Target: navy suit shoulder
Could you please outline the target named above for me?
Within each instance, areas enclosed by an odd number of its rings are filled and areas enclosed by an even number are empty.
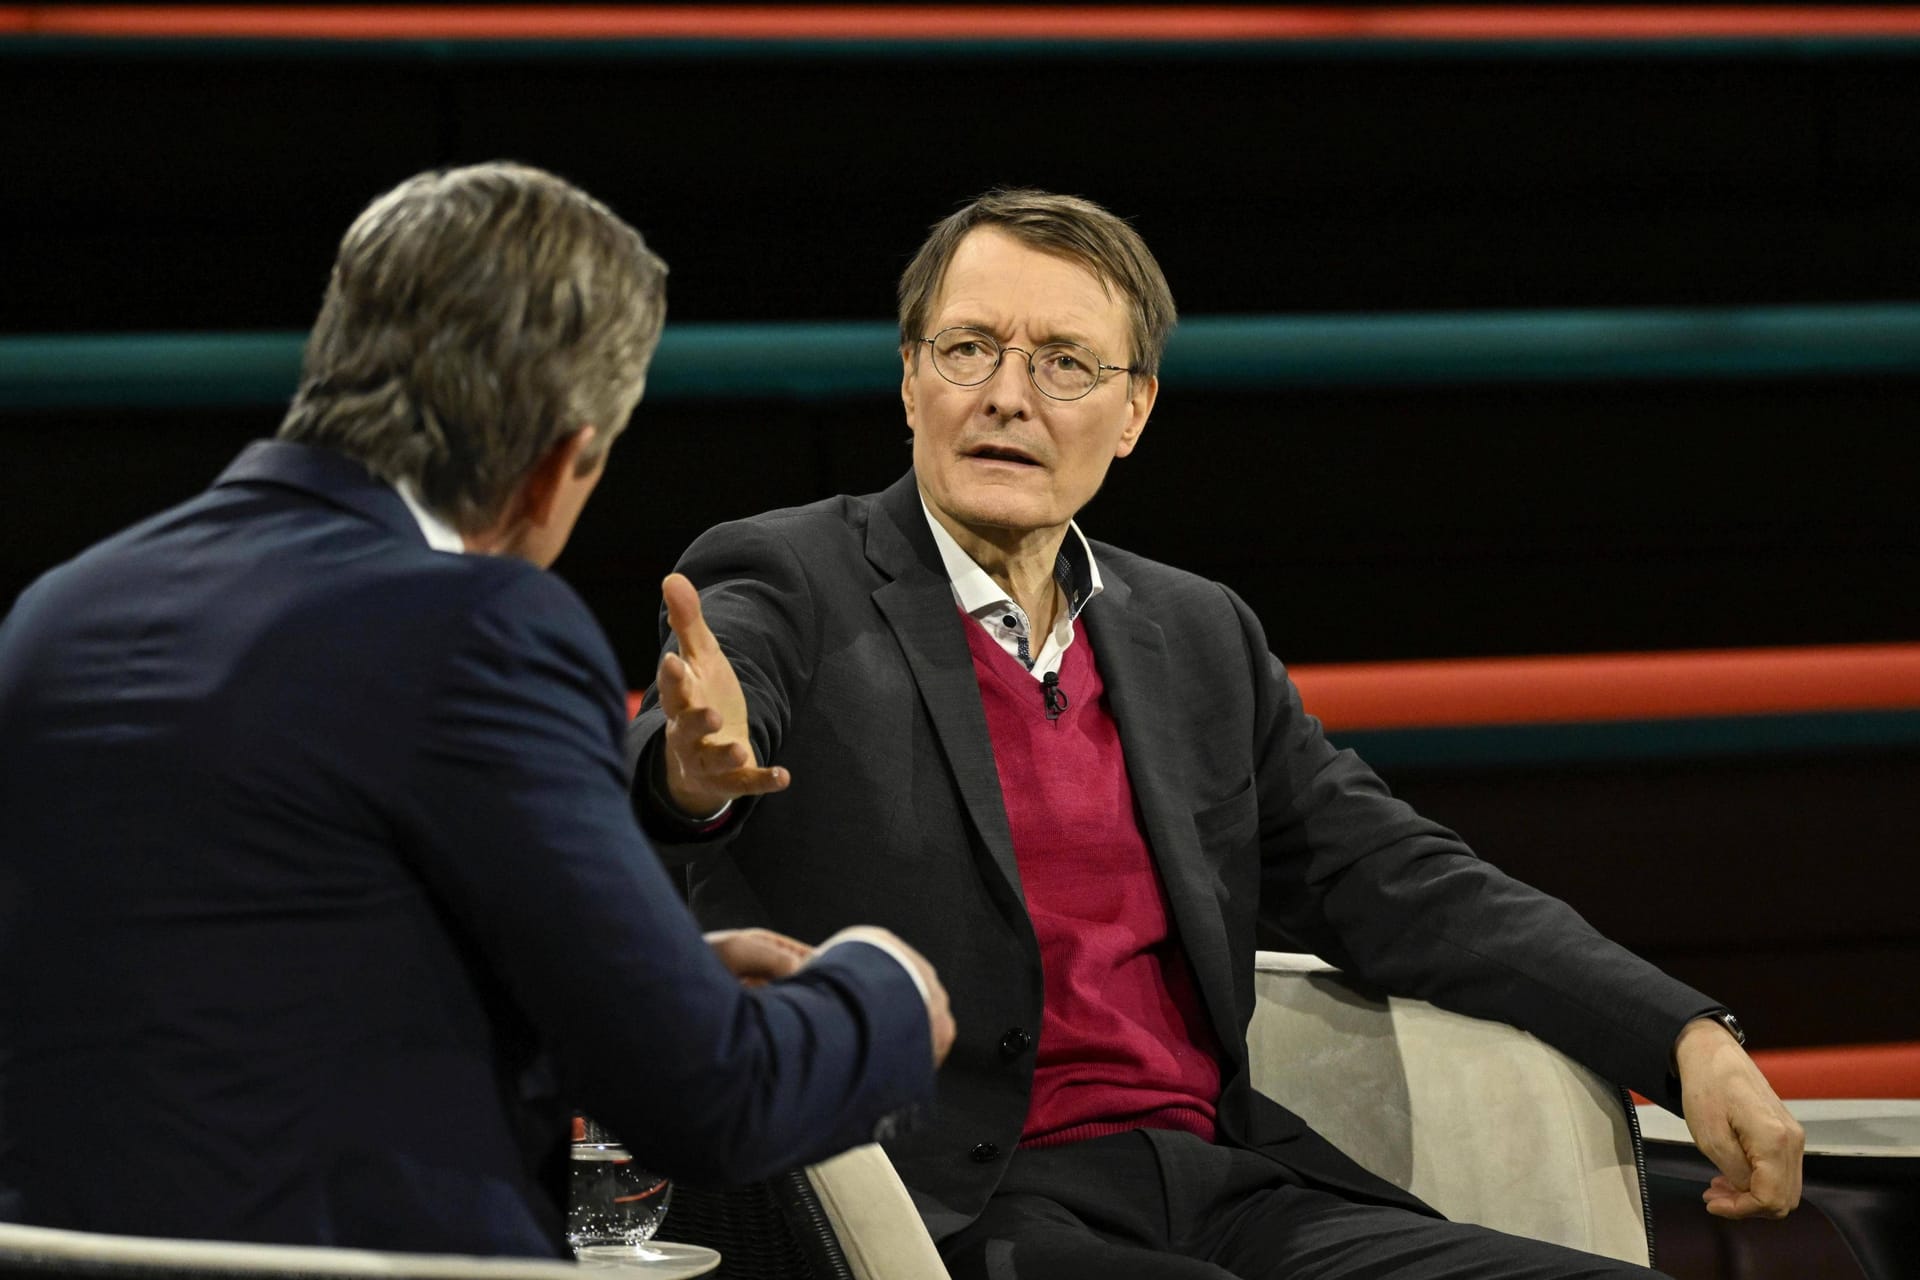
[[[343,457],[276,442],[250,448],[210,491],[87,552],[23,594],[0,635],[0,1063],[0,1219],[125,1232],[480,1253],[560,1254],[566,1109],[578,1105],[615,1129],[653,1168],[708,1180],[750,1178],[869,1139],[875,1126],[924,1101],[929,1077],[925,1015],[911,981],[887,958],[835,952],[791,982],[748,993],[716,962],[632,820],[619,752],[624,693],[610,649],[582,603],[558,578],[518,561],[432,552],[398,495]]]

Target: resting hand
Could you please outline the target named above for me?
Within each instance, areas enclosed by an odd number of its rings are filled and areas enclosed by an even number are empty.
[[[766,928],[709,931],[704,938],[718,959],[746,986],[755,987],[787,977],[798,971],[814,953],[814,949],[802,942]]]
[[[1675,1047],[1685,1120],[1698,1147],[1721,1171],[1702,1195],[1707,1210],[1717,1216],[1733,1219],[1752,1217],[1782,1218],[1800,1202],[1804,1130],[1782,1104],[1761,1072],[1724,1026],[1714,1019],[1696,1019],[1682,1030]]]
[[[704,619],[697,590],[683,574],[674,573],[662,582],[669,623],[679,643],[679,652],[663,655],[657,677],[660,704],[667,717],[665,737],[665,781],[670,799],[683,813],[696,817],[712,813],[734,798],[785,789],[791,777],[784,768],[759,768],[748,734],[749,722],[745,696],[731,666]]]
[[[857,925],[842,929],[821,944],[817,953],[824,953],[839,943],[854,941],[864,941],[890,951],[907,962],[920,979],[925,991],[925,1002],[930,1026],[933,1065],[937,1068],[946,1059],[958,1031],[951,1012],[949,998],[932,965],[917,951],[890,931],[877,926]]]

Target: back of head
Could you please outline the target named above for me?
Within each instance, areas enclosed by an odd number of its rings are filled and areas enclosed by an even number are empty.
[[[1128,363],[1142,376],[1157,376],[1158,363],[1178,315],[1164,274],[1139,233],[1123,219],[1098,204],[1080,197],[1026,188],[995,188],[934,225],[897,285],[902,349],[917,349],[948,268],[962,241],[974,230],[992,226],[1033,249],[1065,257],[1088,269],[1110,291],[1117,289],[1128,307],[1132,344]]]
[[[431,510],[463,532],[487,526],[498,516],[518,484],[556,442],[586,424],[599,428],[585,465],[594,465],[633,412],[664,320],[666,267],[636,232],[598,201],[552,174],[516,164],[495,163],[417,175],[372,202],[343,236],[320,314],[307,344],[301,384],[279,432],[280,438],[339,449],[391,483],[410,482]]]

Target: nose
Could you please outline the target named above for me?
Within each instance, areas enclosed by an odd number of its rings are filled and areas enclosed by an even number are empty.
[[[989,415],[1001,418],[1027,418],[1033,398],[1038,393],[1032,380],[1032,355],[1023,348],[1002,347],[1002,356],[998,366],[985,384],[988,398],[984,407]],[[1023,359],[1022,365],[1015,367],[1006,357],[1017,354]]]

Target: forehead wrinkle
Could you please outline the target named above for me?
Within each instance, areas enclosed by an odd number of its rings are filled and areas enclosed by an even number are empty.
[[[1002,345],[1019,345],[1011,340],[1022,332],[1035,347],[1058,341],[1071,342],[1109,359],[1105,346],[1131,350],[1132,320],[1124,304],[1117,301],[1110,283],[1076,258],[1034,247],[995,227],[980,227],[968,235],[949,264],[935,300],[933,331],[949,327],[972,327],[994,336]]]
[[[1039,323],[1025,320],[1013,323],[985,318],[987,313],[976,309],[945,314],[947,308],[942,308],[942,314],[932,327],[935,333],[952,328],[966,328],[988,335],[1003,346],[1010,345],[1010,339],[1017,332],[1024,332],[1036,348],[1053,343],[1068,343],[1096,351],[1100,343],[1091,334],[1091,326],[1084,325],[1082,318],[1070,313],[1063,319],[1050,318]]]

